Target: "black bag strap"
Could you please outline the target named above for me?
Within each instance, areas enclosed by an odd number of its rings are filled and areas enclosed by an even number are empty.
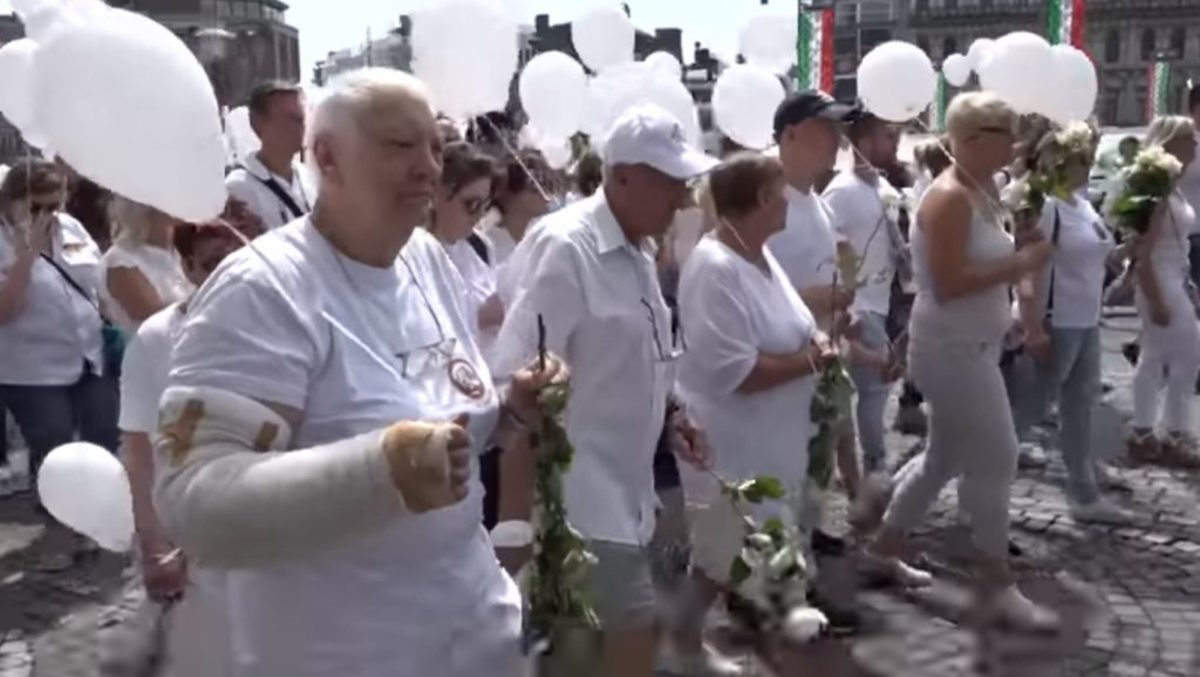
[[[490,264],[490,255],[487,245],[481,236],[476,233],[472,233],[465,239],[478,256],[485,264]]]
[[[103,317],[99,307],[93,299],[79,283],[63,268],[51,257],[44,253],[40,256],[55,269],[66,281],[73,289],[77,292]]]
[[[1049,292],[1046,313],[1047,318],[1051,315],[1054,307],[1054,293],[1056,268],[1052,262],[1050,271]],[[1056,249],[1058,244],[1061,230],[1061,219],[1059,209],[1056,203],[1054,207],[1055,215],[1054,225],[1052,230],[1051,243]]]
[[[244,166],[240,166],[240,168],[271,191],[275,196],[288,210],[292,214],[293,218],[301,218],[307,213],[302,210],[291,195],[272,178],[263,179],[251,172]]]

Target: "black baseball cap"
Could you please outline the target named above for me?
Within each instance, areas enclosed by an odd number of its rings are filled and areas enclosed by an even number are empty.
[[[840,122],[846,120],[855,114],[858,109],[853,105],[838,102],[824,92],[817,90],[807,90],[790,94],[778,107],[774,117],[774,134],[777,142],[786,128],[814,117],[820,117]]]

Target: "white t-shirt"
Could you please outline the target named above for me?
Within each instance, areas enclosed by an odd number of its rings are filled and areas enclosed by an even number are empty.
[[[678,388],[713,448],[715,469],[727,480],[751,479],[763,475],[776,477],[798,497],[807,474],[808,458],[807,445],[812,433],[810,409],[815,384],[812,377],[800,378],[760,392],[746,394],[736,391],[755,366],[760,354],[792,354],[807,347],[816,328],[814,318],[771,253],[766,253],[769,272],[752,264],[710,235],[701,240],[683,269],[680,284],[680,316],[689,348],[679,363]]]
[[[832,216],[828,207],[822,198],[811,191],[804,193],[788,185],[786,189],[788,204],[785,229],[768,239],[768,247],[787,277],[799,292],[816,287],[830,287],[835,283],[837,271],[837,245],[839,238],[832,226]],[[823,329],[827,328],[831,318],[818,317],[818,325]]]
[[[497,419],[498,399],[486,365],[472,337],[473,320],[464,302],[468,294],[447,255],[432,236],[418,228],[392,267],[370,267],[340,255],[306,218],[270,232],[227,258],[190,303],[185,329],[175,348],[169,385],[214,387],[301,411],[303,419],[292,435],[291,447],[301,449],[377,430],[402,420],[447,420],[466,412],[474,453],[482,453]],[[506,580],[481,525],[481,494],[476,465],[469,497],[455,506],[425,514],[400,516],[384,531],[328,553],[228,574],[236,677],[326,677],[333,675],[368,677],[444,674],[457,645],[468,648],[478,641],[517,648],[520,628],[497,622],[487,634],[473,621],[499,607],[516,611],[518,600],[500,596]]]
[[[485,330],[478,325],[478,310],[496,294],[496,274],[493,266],[483,260],[468,241],[464,239],[449,245],[442,245],[462,278],[467,290],[468,308],[472,318],[476,318],[474,325],[476,339],[485,358],[490,361],[492,349],[499,330],[498,326]]]
[[[1041,307],[1045,308],[1051,291],[1051,271],[1053,271],[1053,306],[1051,316],[1051,326],[1062,328],[1092,328],[1098,325],[1101,315],[1101,306],[1107,259],[1115,246],[1114,239],[1084,194],[1078,193],[1072,203],[1051,198],[1046,201],[1038,224],[1048,242],[1054,238],[1056,211],[1059,223],[1057,245],[1043,277]]]
[[[512,255],[518,244],[509,231],[496,222],[481,228],[477,231],[488,245],[490,257],[490,264],[494,267],[498,267],[506,263]]]
[[[132,268],[140,272],[154,289],[165,306],[184,300],[192,290],[192,286],[184,274],[180,257],[173,248],[165,248],[144,244],[133,244],[117,241],[105,252],[101,260],[99,291],[109,317],[127,336],[131,336],[137,331],[139,323],[133,320],[117,300],[112,297],[108,285],[108,271],[118,268]]]
[[[33,262],[29,281],[20,310],[7,322],[0,325],[0,385],[55,386],[74,384],[82,377],[85,359],[98,374],[103,367],[101,327],[102,323],[98,310],[99,297],[97,293],[101,251],[83,226],[68,214],[59,213],[52,248],[54,261],[90,295],[90,301],[72,287],[52,265],[40,257]],[[0,284],[4,283],[17,257],[12,228],[0,220]]]
[[[876,177],[869,182],[854,171],[839,171],[821,196],[832,212],[834,229],[843,236],[863,260],[859,275],[860,280],[868,282],[856,292],[855,310],[867,311],[886,316],[890,310],[891,285],[896,273],[894,239],[899,233],[895,222],[899,213],[900,194],[884,178]]]
[[[309,176],[307,167],[298,161],[292,162],[292,177],[290,181],[268,170],[255,153],[245,158],[241,165],[230,172],[225,181],[230,196],[241,201],[262,220],[264,227],[269,230],[280,227],[296,219],[297,215],[267,186],[267,182],[272,182],[290,196],[296,207],[307,215],[315,201],[316,191]]]
[[[172,347],[182,330],[185,317],[177,302],[147,318],[128,341],[123,358],[120,388],[120,409],[118,425],[123,432],[148,434],[153,437],[157,434],[159,401],[167,386],[171,362]]]

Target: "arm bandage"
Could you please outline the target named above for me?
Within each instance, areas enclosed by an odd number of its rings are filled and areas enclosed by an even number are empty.
[[[292,429],[280,415],[258,402],[220,389],[173,387],[164,393],[160,411],[161,429],[156,451],[155,505],[171,537],[195,562],[215,568],[249,568],[280,560],[317,554],[384,528],[391,520],[408,512],[403,499],[393,483],[390,467],[383,449],[384,429],[312,448],[286,451]]]

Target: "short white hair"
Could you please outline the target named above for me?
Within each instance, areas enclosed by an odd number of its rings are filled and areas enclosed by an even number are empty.
[[[389,68],[373,67],[356,70],[337,77],[329,84],[326,94],[313,111],[308,130],[308,140],[306,145],[310,148],[319,137],[332,134],[338,134],[356,128],[358,116],[369,103],[378,96],[389,94],[398,94],[429,105],[432,111],[431,97],[428,88],[421,80],[406,72]]]

